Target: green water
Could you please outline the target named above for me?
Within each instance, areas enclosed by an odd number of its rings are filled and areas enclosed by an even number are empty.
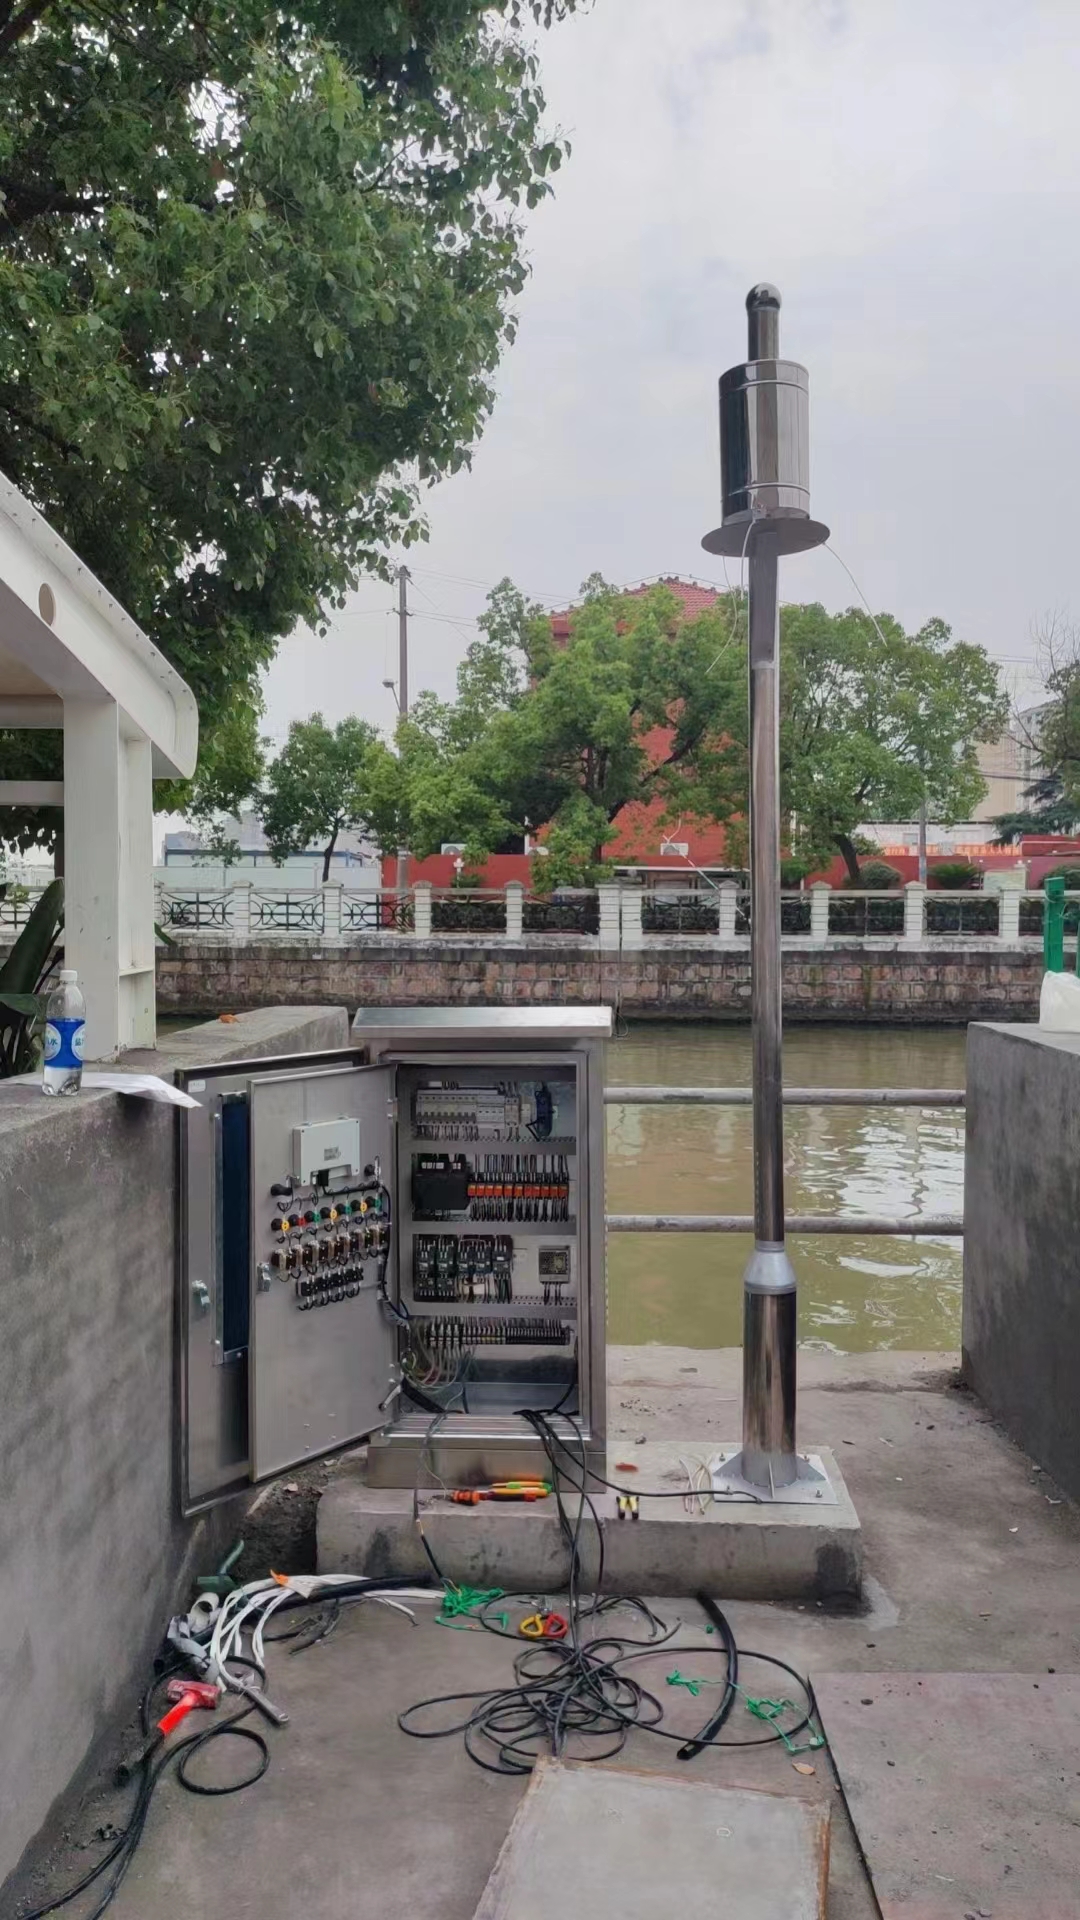
[[[785,1112],[786,1211],[791,1212],[962,1213],[964,1110],[853,1108],[786,1108]],[[956,1349],[959,1345],[962,1258],[959,1240],[805,1236],[789,1243],[800,1285],[800,1342],[804,1347],[853,1352],[890,1348]],[[749,1213],[753,1210],[750,1108],[612,1107],[608,1111],[607,1207],[610,1212]],[[614,1235],[609,1242],[609,1338],[612,1342],[723,1346],[741,1343],[741,1274],[750,1247],[748,1237],[732,1235]],[[790,1029],[785,1038],[785,1081],[798,1086],[963,1086],[965,1037],[962,1029],[813,1028]],[[750,1036],[747,1028],[675,1024],[634,1027],[608,1049],[608,1084],[749,1084]]]

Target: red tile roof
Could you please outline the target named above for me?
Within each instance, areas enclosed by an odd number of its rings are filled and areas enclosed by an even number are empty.
[[[655,586],[660,585],[670,589],[682,603],[685,617],[691,618],[715,604],[721,596],[719,589],[702,583],[685,581],[673,576],[661,576],[621,590],[629,595],[643,596]],[[552,636],[556,640],[569,639],[571,609],[551,613]]]

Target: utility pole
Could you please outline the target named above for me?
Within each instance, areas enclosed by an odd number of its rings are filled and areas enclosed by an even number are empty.
[[[399,647],[398,700],[399,723],[407,718],[409,709],[408,686],[408,623],[409,615],[407,589],[409,575],[406,567],[403,563],[398,569],[398,613]],[[396,885],[400,894],[408,888],[408,872],[409,858],[408,849],[398,846]]]
[[[722,1492],[752,1489],[759,1499],[827,1498],[827,1482],[819,1466],[796,1453],[796,1278],[785,1244],[780,885],[778,558],[815,547],[828,539],[828,529],[809,518],[808,454],[809,432],[808,375],[802,366],[779,358],[779,292],[761,283],[748,294],[748,362],[725,371],[719,383],[724,523],[702,541],[708,552],[748,558],[749,597],[750,837],[754,1179],[754,1248],[744,1274],[743,1424],[741,1453],[713,1463],[713,1485]]]

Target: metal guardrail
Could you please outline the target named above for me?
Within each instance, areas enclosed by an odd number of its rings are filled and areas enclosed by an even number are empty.
[[[961,1107],[966,1103],[964,1089],[888,1088],[810,1088],[784,1087],[782,1096],[785,1105],[814,1106]],[[686,1087],[613,1085],[605,1089],[604,1102],[610,1105],[753,1105],[751,1087],[720,1087],[692,1086]]]
[[[785,1232],[794,1235],[810,1234],[963,1237],[963,1216],[919,1214],[908,1216],[837,1215],[785,1215]],[[964,1089],[888,1088],[787,1088],[783,1088],[783,1104],[809,1106],[964,1107]],[[753,1095],[750,1087],[679,1087],[626,1085],[605,1088],[605,1105],[671,1105],[752,1106]],[[753,1233],[753,1215],[691,1214],[610,1214],[606,1216],[607,1230],[619,1233]]]
[[[964,1231],[963,1217],[954,1215],[866,1216],[841,1214],[837,1215],[785,1215],[785,1232],[792,1235],[807,1234],[917,1236],[962,1236]],[[754,1233],[753,1215],[688,1214],[684,1215],[611,1214],[605,1217],[608,1231],[626,1233]]]

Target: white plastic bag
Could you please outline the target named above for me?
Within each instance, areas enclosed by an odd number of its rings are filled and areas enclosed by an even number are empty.
[[[1048,972],[1043,977],[1040,999],[1039,1024],[1041,1028],[1061,1032],[1080,1032],[1080,979],[1076,974]]]

